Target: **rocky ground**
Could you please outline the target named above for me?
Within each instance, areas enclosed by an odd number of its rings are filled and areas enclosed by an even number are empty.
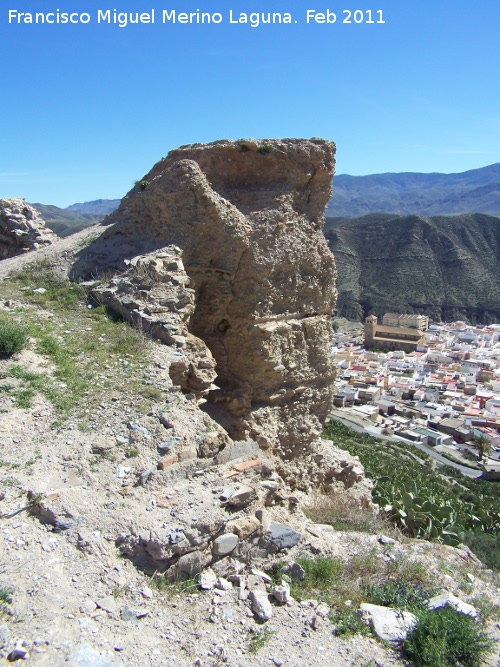
[[[0,620],[0,657],[6,662],[21,660],[45,666],[164,666],[269,665],[301,667],[320,665],[369,667],[407,664],[396,646],[385,644],[370,635],[339,636],[338,613],[359,604],[359,580],[375,581],[419,567],[440,591],[449,591],[483,609],[500,604],[495,579],[469,551],[375,533],[342,532],[307,519],[305,512],[315,497],[290,489],[278,474],[273,456],[257,448],[253,441],[231,442],[220,426],[201,410],[203,397],[180,391],[168,371],[179,359],[179,347],[150,341],[134,333],[131,340],[125,324],[109,322],[99,309],[82,302],[66,308],[60,300],[45,300],[35,277],[7,277],[31,261],[42,260],[55,271],[68,271],[74,255],[96,232],[87,230],[48,248],[0,263],[0,314],[30,326],[30,342],[24,351],[0,362],[0,589],[5,600]],[[292,564],[319,557],[341,559],[352,579],[340,588],[335,603],[323,593],[300,588],[300,570]],[[338,463],[337,494],[348,484],[360,464],[328,443]],[[278,591],[274,573],[289,565]],[[498,635],[494,614],[488,629]],[[492,652],[488,665],[495,665],[499,656]],[[60,350],[74,350],[68,361]]]

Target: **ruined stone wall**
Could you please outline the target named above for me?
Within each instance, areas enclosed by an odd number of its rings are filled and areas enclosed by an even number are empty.
[[[288,139],[268,141],[225,141],[181,147],[167,155],[124,199],[118,209],[105,220],[105,225],[112,224],[75,265],[75,275],[98,275],[102,269],[124,269],[123,260],[156,251],[170,244],[180,247],[186,273],[192,280],[195,291],[195,307],[188,330],[207,344],[217,362],[217,391],[210,392],[211,412],[235,439],[254,438],[262,448],[270,448],[285,461],[305,456],[320,432],[322,422],[331,408],[333,365],[330,357],[332,336],[330,320],[336,301],[334,260],[322,233],[323,213],[331,194],[335,145],[319,139],[305,140]]]
[[[21,198],[1,198],[0,203],[0,260],[15,256],[53,243],[58,237],[49,229],[45,226],[45,222],[38,211],[28,204]]]

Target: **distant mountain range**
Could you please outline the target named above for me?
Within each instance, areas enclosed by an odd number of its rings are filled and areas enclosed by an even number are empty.
[[[395,213],[405,215],[414,214],[425,216],[448,215],[477,212],[500,216],[500,162],[489,166],[456,174],[424,173],[391,173],[362,176],[339,175],[334,178],[333,197],[328,206],[326,216],[358,217],[375,212]]]
[[[500,217],[500,162],[489,166],[456,174],[427,173],[391,173],[362,176],[339,175],[334,178],[333,198],[327,206],[326,216],[353,218],[376,212],[426,216],[449,215],[478,212]],[[41,212],[49,227],[60,236],[66,236],[100,220],[118,207],[120,199],[100,199],[92,201],[74,204],[64,209],[39,203],[31,204]]]
[[[121,200],[119,199],[99,199],[93,201],[78,203],[68,206],[65,210],[74,212],[75,213],[97,215],[102,217],[114,211],[118,206]]]
[[[54,231],[59,237],[65,237],[77,232],[92,224],[101,220],[118,206],[121,200],[104,200],[101,199],[83,203],[77,203],[63,209],[55,206],[36,203],[30,204],[40,212],[48,227]]]
[[[362,319],[372,312],[380,316],[386,312],[423,313],[436,320],[450,321],[466,319],[473,323],[485,323],[500,322],[500,218],[476,213],[457,216],[439,216],[427,218],[413,215],[372,214],[358,218],[327,218],[324,231],[330,247],[335,256],[338,274],[337,285],[339,294],[337,308],[338,314],[349,319]]]

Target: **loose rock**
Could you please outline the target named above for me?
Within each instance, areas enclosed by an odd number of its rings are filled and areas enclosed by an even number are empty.
[[[227,533],[220,536],[214,540],[213,547],[213,551],[214,555],[219,556],[224,556],[230,553],[235,550],[239,543],[239,539],[237,535],[232,533]]]
[[[363,616],[367,618],[374,633],[381,639],[388,642],[395,643],[401,642],[405,640],[409,632],[416,624],[416,616],[410,612],[400,611],[390,608],[367,603],[362,603],[360,607]]]
[[[251,590],[249,594],[249,598],[251,602],[252,610],[258,618],[265,621],[269,620],[273,614],[273,609],[266,592],[259,589]]]

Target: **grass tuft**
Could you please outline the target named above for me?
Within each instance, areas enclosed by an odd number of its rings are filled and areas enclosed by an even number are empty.
[[[8,605],[12,603],[12,595],[14,591],[11,587],[2,585],[0,585],[0,616],[8,612]]]
[[[329,495],[322,494],[315,497],[305,511],[307,517],[316,523],[332,525],[338,531],[354,531],[372,533],[383,532],[390,535],[394,532],[394,528],[384,516],[378,515],[373,511],[353,504],[351,499],[346,498],[345,494]]]
[[[248,652],[252,654],[256,654],[268,643],[275,633],[266,626],[261,628],[259,627],[253,628],[249,630],[249,641]]]

